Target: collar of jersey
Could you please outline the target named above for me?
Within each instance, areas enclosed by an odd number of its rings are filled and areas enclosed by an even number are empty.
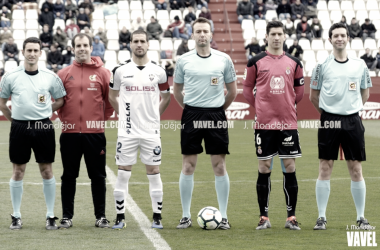
[[[283,53],[280,55],[274,55],[270,53],[267,51],[265,51],[266,54],[274,59],[278,58],[279,59],[285,55],[285,54],[284,50]]]

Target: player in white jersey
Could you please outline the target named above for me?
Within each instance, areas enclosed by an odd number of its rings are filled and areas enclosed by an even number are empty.
[[[137,152],[140,147],[140,159],[146,166],[147,176],[149,180],[149,190],[152,202],[153,214],[153,220],[152,227],[162,229],[161,216],[163,191],[159,168],[161,161],[160,117],[170,103],[170,94],[167,75],[165,70],[154,62],[149,60],[146,53],[149,47],[147,32],[138,30],[132,33],[130,46],[132,51],[132,59],[125,62],[114,68],[110,84],[109,100],[114,109],[119,115],[119,121],[118,136],[116,152],[116,163],[118,166],[118,175],[114,191],[115,203],[117,215],[113,229],[121,229],[126,227],[125,220],[125,196],[128,192],[128,183],[131,176],[132,165],[136,163]],[[161,94],[161,102],[159,100]]]

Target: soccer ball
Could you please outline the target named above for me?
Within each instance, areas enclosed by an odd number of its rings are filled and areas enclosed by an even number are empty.
[[[199,225],[202,229],[209,230],[213,230],[218,228],[222,220],[222,216],[220,212],[217,208],[209,206],[209,207],[202,208],[199,212],[197,217],[197,221]]]

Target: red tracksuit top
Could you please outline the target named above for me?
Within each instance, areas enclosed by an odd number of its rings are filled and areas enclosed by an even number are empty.
[[[87,124],[93,121],[107,121],[112,114],[114,110],[108,100],[109,88],[108,86],[111,78],[111,74],[109,70],[101,66],[104,64],[99,57],[91,57],[91,64],[79,63],[74,60],[73,64],[59,71],[58,75],[62,81],[67,94],[64,98],[64,104],[58,111],[58,116],[65,127],[62,131],[62,133],[104,133],[104,127],[92,128]]]

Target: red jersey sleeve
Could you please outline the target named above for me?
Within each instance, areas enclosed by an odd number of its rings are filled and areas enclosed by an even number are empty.
[[[294,88],[296,96],[296,98],[295,102],[298,103],[302,100],[304,93],[304,83],[303,68],[301,63],[299,63],[298,65],[297,63],[294,79]]]
[[[103,82],[102,80],[102,86],[103,98],[105,106],[104,111],[104,116],[106,122],[112,114],[113,114],[114,110],[109,101],[109,84],[111,77],[111,73],[109,70],[105,70]]]
[[[256,82],[257,68],[256,61],[252,59],[248,62],[248,63],[244,73],[243,80],[243,95],[248,102],[254,107],[255,107],[255,98],[253,92]]]

